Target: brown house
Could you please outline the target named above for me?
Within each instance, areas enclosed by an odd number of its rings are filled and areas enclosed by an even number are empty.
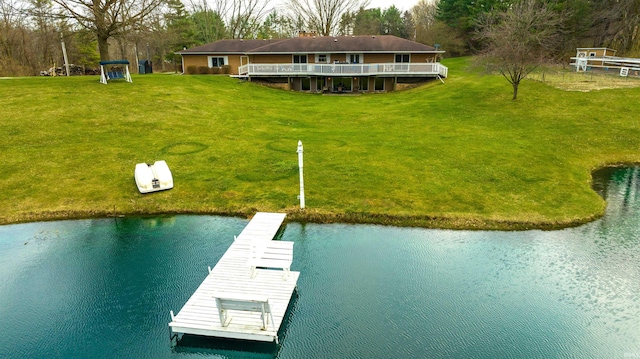
[[[347,36],[333,37],[303,36],[295,38],[267,40],[224,40],[178,52],[182,57],[183,68],[188,73],[222,73],[287,89],[309,92],[360,92],[391,91],[411,86],[431,79],[446,77],[448,68],[438,62],[440,54],[444,52],[423,44],[389,35],[375,36]]]

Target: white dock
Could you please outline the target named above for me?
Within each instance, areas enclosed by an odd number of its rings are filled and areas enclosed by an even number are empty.
[[[222,338],[229,338],[273,342],[278,342],[278,333],[298,279],[300,272],[289,271],[293,253],[293,242],[272,241],[287,214],[258,212],[235,240],[205,279],[177,315],[171,313],[172,321],[168,324],[174,334],[191,334]],[[265,266],[271,269],[260,269]]]

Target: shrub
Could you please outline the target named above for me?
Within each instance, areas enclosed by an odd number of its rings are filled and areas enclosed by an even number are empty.
[[[209,72],[209,68],[206,66],[199,66],[198,69],[198,73],[201,74],[208,74]]]
[[[197,73],[197,67],[195,66],[187,66],[186,73],[192,75]]]

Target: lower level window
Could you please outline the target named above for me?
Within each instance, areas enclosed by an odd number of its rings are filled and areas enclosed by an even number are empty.
[[[359,86],[361,91],[368,91],[369,79],[366,77],[361,77],[359,80]]]
[[[385,78],[377,77],[375,79],[375,91],[384,91],[384,88]]]
[[[327,86],[325,77],[318,77],[316,82],[317,86],[317,91],[324,91],[326,86]]]
[[[302,78],[301,81],[301,90],[304,91],[310,91],[311,85],[311,83],[310,78]]]
[[[334,86],[334,90],[340,92],[348,92],[352,91],[352,78],[350,77],[335,77],[333,81]]]

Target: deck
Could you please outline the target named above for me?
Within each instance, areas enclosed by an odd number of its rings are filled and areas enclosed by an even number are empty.
[[[355,76],[410,77],[447,77],[448,73],[448,68],[438,62],[433,63],[378,63],[356,64],[275,64],[254,63],[243,65],[239,67],[239,77],[262,76],[346,76],[350,77]]]
[[[168,324],[174,334],[191,334],[222,338],[229,338],[273,342],[278,342],[278,332],[282,323],[300,273],[291,271],[284,275],[282,270],[264,269],[256,269],[253,276],[248,263],[251,243],[264,242],[266,246],[275,236],[285,218],[285,214],[258,212],[231,245],[216,265],[209,269],[208,275],[177,315],[172,314],[172,321]],[[263,329],[262,313],[250,310],[240,311],[229,310],[227,315],[231,318],[227,326],[222,325],[221,316],[216,305],[216,297],[235,297],[247,301],[251,299],[260,300],[267,299],[271,314],[268,325]]]

